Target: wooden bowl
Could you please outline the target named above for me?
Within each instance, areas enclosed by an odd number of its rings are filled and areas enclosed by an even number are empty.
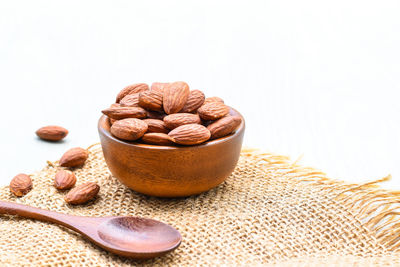
[[[242,117],[242,122],[238,129],[231,135],[194,146],[161,146],[144,144],[136,142],[128,142],[119,140],[110,134],[110,123],[106,116],[101,117],[98,124],[98,129],[105,160],[112,174],[128,187],[138,192],[148,195],[162,197],[180,197],[198,194],[208,190],[220,184],[231,174],[235,167],[239,158],[245,129],[244,119],[238,112],[232,109],[231,114],[238,115]]]

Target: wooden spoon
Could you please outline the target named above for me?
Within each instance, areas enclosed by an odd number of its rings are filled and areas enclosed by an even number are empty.
[[[110,252],[123,256],[138,259],[146,259],[161,256],[177,248],[181,242],[181,234],[174,228],[164,223],[155,220],[136,217],[125,216],[113,217],[90,217],[69,215],[9,202],[0,201],[0,214],[17,215],[28,218],[59,224],[75,231],[86,237],[97,245]]]

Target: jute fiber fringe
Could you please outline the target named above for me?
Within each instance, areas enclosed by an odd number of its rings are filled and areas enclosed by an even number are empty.
[[[314,169],[303,167],[285,157],[251,150],[243,150],[237,167],[232,175],[223,184],[201,195],[177,199],[163,199],[141,195],[123,186],[109,173],[98,145],[90,148],[89,160],[82,169],[75,169],[79,184],[89,181],[97,181],[101,187],[99,197],[93,202],[83,206],[69,206],[63,201],[64,193],[59,192],[52,186],[58,163],[51,163],[44,169],[32,175],[34,187],[32,191],[22,198],[14,198],[7,187],[0,188],[0,199],[17,202],[64,213],[88,216],[130,215],[153,218],[170,224],[182,232],[183,242],[177,250],[163,257],[141,262],[112,255],[84,240],[77,234],[65,228],[48,223],[7,216],[0,216],[0,266],[32,265],[37,266],[130,266],[134,265],[205,266],[345,266],[400,265],[400,213],[398,204],[400,200],[400,192],[388,191],[379,188],[376,184],[390,177],[366,184],[350,184],[327,178],[324,173]]]

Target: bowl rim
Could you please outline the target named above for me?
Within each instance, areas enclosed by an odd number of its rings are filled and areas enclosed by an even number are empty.
[[[208,147],[223,143],[228,142],[233,139],[239,135],[244,131],[245,127],[245,121],[243,117],[239,112],[232,108],[231,110],[235,116],[240,116],[242,119],[241,124],[233,134],[213,140],[207,141],[203,143],[198,145],[184,146],[175,146],[155,145],[139,143],[135,141],[124,141],[117,138],[112,135],[110,131],[103,127],[104,123],[109,123],[106,116],[102,115],[99,119],[98,124],[98,131],[103,135],[115,142],[128,146],[139,148],[151,149],[158,150],[177,150],[198,149]],[[107,126],[110,128],[110,125]]]

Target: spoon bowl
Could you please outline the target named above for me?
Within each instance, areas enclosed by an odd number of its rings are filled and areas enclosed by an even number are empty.
[[[152,219],[126,216],[112,217],[90,217],[69,215],[32,207],[25,205],[10,202],[0,201],[0,214],[17,215],[28,218],[59,224],[64,226],[79,233],[97,245],[108,251],[121,256],[137,259],[147,259],[161,256],[176,249],[180,245],[182,237],[180,233],[176,229],[169,225]]]
[[[125,256],[139,258],[150,258],[167,253],[178,247],[181,241],[181,236],[177,230],[166,224],[155,220],[136,217],[112,217],[99,224],[97,230],[97,234],[103,243],[114,250],[114,253]]]

